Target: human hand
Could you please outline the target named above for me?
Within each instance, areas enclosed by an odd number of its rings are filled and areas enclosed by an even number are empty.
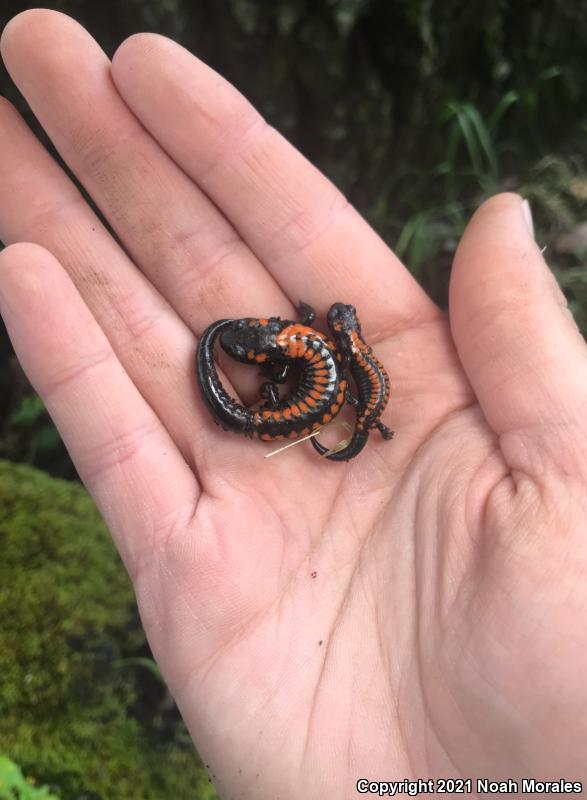
[[[587,349],[531,236],[519,196],[502,194],[485,203],[472,219],[457,253],[451,281],[450,324],[379,238],[337,192],[218,75],[171,41],[151,34],[130,37],[110,62],[80,25],[56,12],[36,10],[17,16],[4,31],[1,51],[10,73],[62,156],[102,212],[120,245],[6,102],[0,103],[0,238],[10,246],[0,254],[0,308],[22,364],[55,420],[82,477],[102,511],[134,583],[148,641],[223,797],[346,799],[355,795],[356,780],[446,777],[585,778],[587,547],[585,540]],[[366,337],[392,376],[392,405],[384,420],[397,431],[391,444],[374,434],[360,457],[348,464],[324,463],[306,443],[266,462],[267,446],[218,431],[199,400],[192,367],[197,335],[215,318],[270,315],[292,316],[300,296],[323,313],[335,299],[357,305]]]

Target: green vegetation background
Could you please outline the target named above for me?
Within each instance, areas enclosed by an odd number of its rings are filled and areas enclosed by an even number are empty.
[[[587,59],[587,17],[583,0],[309,0],[127,0],[121,2],[72,0],[45,4],[78,18],[111,55],[124,37],[146,29],[173,37],[221,72],[249,97],[267,118],[343,190],[441,305],[446,306],[448,276],[453,252],[467,219],[484,197],[501,190],[517,190],[531,201],[540,244],[564,289],[582,331],[587,333]],[[209,797],[209,784],[190,752],[187,736],[151,664],[126,579],[99,520],[80,489],[4,463],[0,468],[0,547],[9,554],[0,581],[0,715],[13,724],[0,724],[0,751],[65,800],[87,798]],[[16,362],[4,330],[0,327],[0,458],[40,467],[52,475],[75,481],[76,474],[53,426]],[[52,149],[4,71],[0,71],[0,91],[14,102],[48,147]],[[0,26],[32,4],[2,0]],[[0,759],[0,800],[16,794],[2,795],[3,766]],[[83,513],[67,516],[71,503]],[[133,789],[121,776],[140,782]],[[73,602],[83,588],[83,602]]]

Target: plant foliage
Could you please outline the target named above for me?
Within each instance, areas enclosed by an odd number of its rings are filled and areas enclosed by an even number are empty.
[[[29,777],[25,778],[20,768],[10,759],[0,754],[0,800],[60,800],[57,796],[51,792],[47,786],[38,786],[33,778]]]

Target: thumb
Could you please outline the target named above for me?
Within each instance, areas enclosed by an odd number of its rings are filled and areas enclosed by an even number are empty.
[[[548,459],[567,471],[570,461],[587,475],[585,408],[587,404],[587,347],[567,307],[564,297],[534,240],[529,205],[515,194],[501,194],[490,199],[479,208],[466,229],[456,255],[450,286],[450,316],[452,333],[460,358],[490,426],[499,435],[502,451],[511,468],[531,473]]]

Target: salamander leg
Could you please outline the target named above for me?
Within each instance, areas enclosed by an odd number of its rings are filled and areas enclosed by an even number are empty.
[[[275,362],[268,362],[261,367],[259,374],[263,377],[268,378],[272,383],[279,384],[283,383],[287,380],[291,364],[284,362],[277,361]]]
[[[313,307],[302,301],[299,301],[298,306],[299,311],[301,318],[301,324],[307,326],[311,326],[315,320],[316,316],[315,312]]]
[[[347,386],[345,393],[345,400],[349,405],[355,409],[359,408],[359,400],[351,394],[350,387]]]
[[[280,399],[277,384],[270,382],[266,382],[261,385],[260,390],[261,397],[264,402],[262,408],[275,409],[279,405]]]
[[[380,421],[376,421],[375,425],[378,429],[385,440],[391,440],[394,436],[394,432],[385,425]]]

